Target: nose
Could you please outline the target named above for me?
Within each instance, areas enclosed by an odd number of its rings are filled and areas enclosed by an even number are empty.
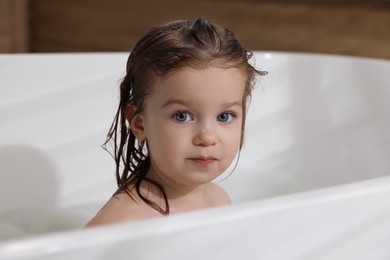
[[[207,128],[200,128],[194,136],[193,140],[193,144],[197,146],[205,146],[203,147],[211,146],[217,144],[218,140],[218,136],[216,131],[215,129]]]

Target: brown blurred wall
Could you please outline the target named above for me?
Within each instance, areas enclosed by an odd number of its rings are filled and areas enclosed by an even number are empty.
[[[29,11],[28,2],[25,0],[0,0],[0,53],[24,52],[28,51],[30,47],[29,36],[30,35],[28,22],[29,16]]]
[[[235,31],[238,37],[249,49],[258,50],[309,52],[339,54],[383,58],[390,59],[390,0],[315,0],[311,1],[297,0],[175,0],[116,0],[110,1],[98,0],[0,0],[1,24],[8,23],[0,27],[0,52],[78,52],[101,51],[130,51],[136,42],[149,28],[171,20],[204,17],[223,24]],[[15,26],[15,20],[20,20],[19,26]]]

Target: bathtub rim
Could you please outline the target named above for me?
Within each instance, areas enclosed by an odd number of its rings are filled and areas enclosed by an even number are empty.
[[[334,201],[346,200],[355,198],[358,199],[363,196],[385,191],[390,191],[390,176],[386,176],[373,179],[323,188],[251,201],[243,202],[227,206],[220,207],[190,212],[163,218],[153,218],[144,220],[106,225],[84,229],[70,230],[37,235],[13,240],[7,240],[0,243],[0,258],[8,259],[39,256],[40,255],[47,255],[85,248],[90,248],[96,246],[119,242],[127,240],[130,241],[140,237],[147,237],[155,235],[162,235],[172,233],[179,231],[189,231],[217,224],[233,222],[240,219],[294,209],[321,203],[330,203]],[[122,232],[125,230],[130,230],[133,232]],[[93,240],[87,239],[94,236]]]

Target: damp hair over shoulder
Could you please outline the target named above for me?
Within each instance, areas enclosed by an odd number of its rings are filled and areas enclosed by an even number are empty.
[[[129,125],[131,118],[145,110],[145,97],[150,93],[152,80],[158,77],[162,77],[173,71],[185,66],[190,66],[196,68],[203,68],[211,64],[224,67],[236,67],[242,70],[246,76],[246,82],[242,101],[244,114],[242,124],[241,145],[243,140],[246,106],[253,87],[255,78],[266,74],[266,72],[260,71],[250,64],[252,53],[245,49],[236,38],[233,32],[222,26],[201,18],[193,20],[185,20],[172,22],[153,28],[144,36],[138,42],[130,54],[127,62],[126,73],[120,85],[120,99],[118,108],[103,148],[108,150],[107,145],[111,144],[111,152],[116,164],[115,172],[118,188],[117,192],[125,192],[132,198],[130,191],[134,189],[140,198],[150,206],[164,215],[169,215],[169,203],[163,188],[160,184],[147,178],[147,173],[150,166],[150,158],[146,143],[138,141],[132,132]],[[147,181],[156,186],[160,191],[165,203],[164,207],[144,196],[140,189],[142,181]],[[130,118],[127,113],[129,105],[135,108]]]

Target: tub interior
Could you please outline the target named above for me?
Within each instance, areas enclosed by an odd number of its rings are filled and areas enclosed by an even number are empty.
[[[2,241],[34,235],[80,228],[91,218],[115,190],[114,164],[110,155],[101,148],[114,115],[118,94],[117,89],[124,72],[127,57],[126,53],[96,53],[92,54],[64,54],[0,55],[1,94],[0,99],[0,170],[1,176],[0,216]],[[388,176],[390,172],[390,131],[388,74],[390,67],[389,61],[383,60],[312,54],[265,52],[255,52],[255,61],[258,68],[268,71],[268,75],[260,79],[254,91],[248,113],[245,141],[236,169],[231,173],[232,167],[216,180],[230,195],[234,204],[238,205],[276,197],[285,196],[376,179]]]

